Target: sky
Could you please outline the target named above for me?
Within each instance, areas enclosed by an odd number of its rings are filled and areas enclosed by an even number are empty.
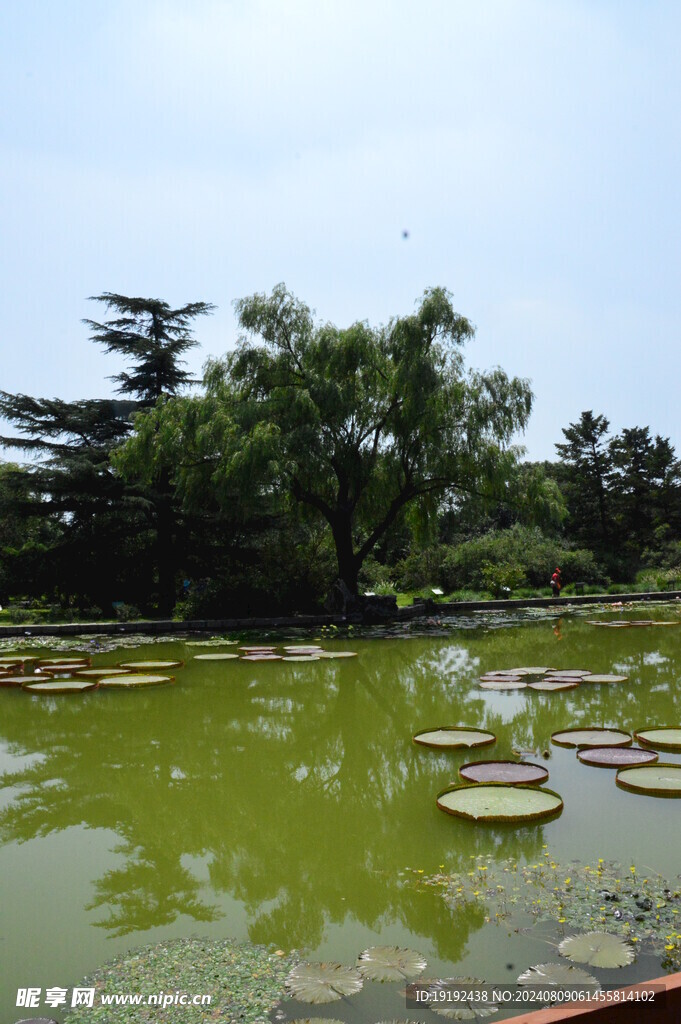
[[[0,304],[0,390],[68,399],[109,395],[120,363],[90,341],[82,317],[101,319],[105,311],[86,298],[104,291],[159,298],[176,307],[195,300],[216,303],[214,316],[200,319],[189,368],[198,373],[206,358],[233,349],[238,337],[232,302],[283,282],[325,321],[382,323],[411,311],[426,287],[441,285],[453,292],[455,308],[477,327],[466,358],[477,369],[500,366],[531,381],[536,403],[522,442],[533,459],[553,458],[562,428],[589,408],[608,417],[614,430],[645,424],[681,449],[677,396],[681,374],[681,263],[680,4],[655,0],[360,0],[8,0],[0,6],[0,79],[4,100],[0,124]]]

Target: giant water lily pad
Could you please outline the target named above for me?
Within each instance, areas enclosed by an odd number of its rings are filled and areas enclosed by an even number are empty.
[[[276,645],[249,645],[245,646],[240,646],[238,649],[248,654],[265,653],[275,652],[276,648]]]
[[[559,814],[563,807],[562,798],[552,790],[536,788],[532,786],[510,785],[499,783],[487,783],[476,785],[456,785],[443,790],[437,797],[437,806],[446,813],[474,821],[511,822],[522,822],[542,819]]]
[[[535,682],[528,683],[528,688],[542,692],[551,692],[572,689],[580,685],[581,680],[577,679],[545,679]]]
[[[347,651],[318,651],[318,657],[324,659],[340,659],[358,657],[357,652]]]
[[[103,679],[112,676],[118,676],[128,673],[119,667],[106,666],[108,667],[78,669],[73,674],[80,678],[88,678]]]
[[[428,964],[421,953],[408,948],[395,946],[372,946],[362,952],[358,957],[356,966],[365,979],[381,982],[390,981],[398,981],[419,976]]]
[[[615,768],[653,763],[657,761],[659,755],[651,750],[646,750],[636,747],[597,747],[578,750],[577,755],[578,759],[585,764],[592,766],[606,768]]]
[[[610,674],[593,674],[583,677],[583,682],[597,684],[613,684],[627,681],[628,677],[620,675]]]
[[[76,662],[53,664],[40,664],[39,671],[48,673],[52,675],[70,675],[78,673],[86,669],[88,663],[77,661]]]
[[[151,671],[155,672],[177,667],[182,667],[184,663],[182,660],[143,660],[141,661],[135,661],[120,663],[120,668],[136,671]]]
[[[646,795],[668,797],[681,797],[681,765],[659,762],[655,764],[619,769],[616,778],[617,785],[623,788]]]
[[[100,684],[101,688],[133,688],[149,686],[160,685],[173,682],[174,677],[165,675],[146,673],[131,673],[108,677],[101,679]]]
[[[500,782],[510,785],[529,785],[542,783],[548,779],[549,773],[545,767],[528,762],[517,763],[513,761],[494,760],[488,761],[470,762],[459,767],[459,774],[462,779],[468,782],[482,783],[489,782]]]
[[[564,939],[558,946],[558,950],[561,955],[574,962],[587,964],[594,967],[605,968],[617,968],[626,966],[632,963],[635,957],[631,944],[619,936],[605,932],[589,932],[584,934],[570,936]]]
[[[57,666],[63,664],[81,663],[85,666],[91,665],[92,658],[85,656],[78,656],[77,654],[67,657],[51,657],[38,660],[38,665],[41,667]]]
[[[528,685],[524,680],[507,677],[508,678],[500,678],[492,680],[488,679],[482,680],[479,685],[481,689],[503,691],[511,691],[525,689]]]
[[[672,752],[681,751],[681,727],[651,727],[643,730],[639,730],[634,733],[635,738],[643,745]]]
[[[621,730],[596,727],[583,727],[556,732],[551,737],[552,742],[557,745],[570,748],[579,747],[594,747],[611,746],[622,747],[631,745],[632,739],[630,734]]]
[[[321,659],[320,658],[319,655],[285,655],[281,660],[288,662],[315,662]]]
[[[209,661],[221,661],[238,659],[238,655],[234,653],[209,653],[207,654],[202,654],[194,655],[194,660]]]
[[[518,976],[517,985],[526,986],[569,988],[584,988],[588,986],[593,991],[600,991],[601,986],[597,979],[580,968],[566,964],[548,962],[532,966]]]
[[[240,660],[245,661],[278,661],[283,660],[281,655],[274,653],[255,653],[251,654],[244,654]]]
[[[363,985],[363,979],[357,968],[345,966],[337,962],[323,962],[321,963],[304,963],[293,967],[286,979],[286,988],[293,997],[299,1001],[316,1004],[332,1002],[360,991]]]
[[[547,677],[558,679],[563,678],[567,678],[571,679],[578,678],[585,678],[591,675],[588,670],[576,669],[566,669],[564,670],[550,670],[546,672]]]
[[[45,681],[51,677],[44,675],[38,675],[28,676],[22,675],[0,674],[0,687],[21,687],[28,682],[38,682]]]
[[[535,666],[530,667],[524,667],[514,670],[517,674],[530,675],[543,675],[555,671],[554,669],[544,666],[539,667]]]
[[[413,743],[431,748],[450,749],[460,747],[468,748],[479,747],[493,744],[496,740],[496,736],[489,732],[465,726],[443,726],[420,731],[413,735]]]
[[[42,679],[37,682],[32,682],[27,679],[21,684],[26,691],[36,694],[46,695],[63,694],[68,694],[91,691],[97,688],[99,684],[95,681],[79,679],[61,678],[54,679]]]

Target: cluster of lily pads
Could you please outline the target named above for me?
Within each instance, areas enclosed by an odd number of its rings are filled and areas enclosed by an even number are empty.
[[[227,660],[304,662],[317,661],[321,659],[338,659],[356,657],[356,652],[348,651],[328,651],[316,644],[275,645],[244,645],[237,648],[240,653],[224,652],[205,653],[194,655],[194,660],[209,661],[223,661]]]
[[[10,655],[0,658],[0,687],[18,688],[35,695],[49,696],[82,693],[104,688],[126,689],[159,685],[173,682],[175,677],[167,674],[169,669],[181,668],[184,663],[180,660],[146,660],[122,662],[117,666],[93,666],[91,656],[75,656],[38,658],[22,655]]]
[[[583,683],[596,684],[605,684],[626,682],[629,677],[612,674],[598,674],[582,669],[568,669],[558,670],[547,667],[532,666],[490,671],[480,677],[480,688],[487,690],[509,691],[524,690],[550,692],[574,689]]]
[[[591,620],[587,620],[587,623],[594,626],[610,628],[641,627],[666,626],[677,626],[681,624],[681,618],[674,620],[613,620],[607,621]]]
[[[551,739],[554,744],[577,749],[577,758],[584,764],[602,768],[618,769],[615,780],[620,788],[644,795],[664,797],[681,797],[681,764],[659,761],[658,751],[681,753],[681,726],[651,726],[634,731],[633,736],[624,730],[584,727],[560,731],[553,734]],[[637,740],[640,746],[632,746],[633,739]]]
[[[353,967],[338,962],[300,963],[293,967],[286,978],[286,990],[293,999],[307,1004],[325,1004],[356,995],[367,981],[404,983],[418,977],[419,1003],[439,1016],[455,1020],[475,1020],[494,1015],[501,1008],[487,999],[465,998],[465,989],[479,988],[485,984],[483,979],[466,977],[434,978],[420,978],[428,963],[419,951],[397,946],[373,946],[360,953]],[[565,937],[557,947],[558,954],[569,962],[549,962],[532,965],[515,979],[518,986],[530,986],[546,990],[585,988],[594,993],[602,989],[598,978],[575,964],[586,965],[596,968],[613,968],[627,966],[635,959],[634,947],[627,939],[607,932],[592,931]],[[300,1017],[292,1024],[311,1024],[316,1018]],[[457,1001],[446,998],[447,990],[458,989]],[[402,994],[409,998],[411,990],[407,988]]]

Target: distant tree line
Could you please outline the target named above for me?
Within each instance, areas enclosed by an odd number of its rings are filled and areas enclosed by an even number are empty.
[[[681,475],[671,444],[642,427],[609,436],[607,418],[588,412],[564,429],[556,463],[525,464],[512,438],[528,423],[533,398],[528,383],[496,369],[482,374],[465,368],[462,349],[474,332],[444,289],[427,290],[413,313],[374,329],[362,321],[343,329],[316,321],[308,308],[280,285],[269,295],[254,295],[235,304],[242,337],[236,350],[208,363],[202,382],[190,379],[182,358],[195,343],[195,322],[214,308],[202,301],[175,308],[162,301],[107,293],[94,297],[110,318],[84,321],[94,342],[125,357],[127,369],[113,377],[115,395],[72,402],[0,392],[0,414],[15,431],[0,441],[23,455],[24,463],[0,462],[0,598],[22,597],[86,615],[111,615],[113,607],[166,615],[269,613],[319,608],[333,584],[350,601],[362,590],[437,585],[452,590],[546,585],[556,557],[589,583],[631,579],[641,568],[681,564]]]

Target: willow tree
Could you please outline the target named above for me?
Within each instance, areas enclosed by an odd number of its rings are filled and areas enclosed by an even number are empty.
[[[270,295],[256,294],[234,304],[243,334],[237,351],[208,365],[206,401],[214,431],[217,410],[224,409],[228,433],[222,446],[217,442],[209,458],[222,462],[229,477],[256,496],[286,489],[294,499],[325,520],[334,539],[339,578],[352,596],[357,593],[360,566],[408,505],[434,511],[451,492],[501,493],[516,464],[517,451],[511,444],[512,436],[527,424],[533,397],[527,381],[509,377],[499,368],[483,373],[465,369],[462,348],[475,332],[468,320],[454,310],[450,294],[440,287],[427,290],[413,312],[374,329],[362,321],[345,328],[316,322],[310,309],[280,285]]]

